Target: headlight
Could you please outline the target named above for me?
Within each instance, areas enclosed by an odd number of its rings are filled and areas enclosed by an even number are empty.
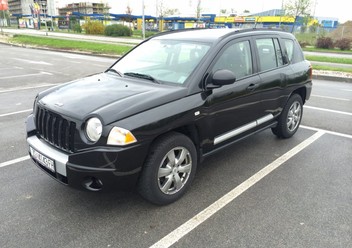
[[[114,127],[110,132],[107,143],[109,145],[126,145],[131,144],[137,142],[137,141],[133,134],[129,131],[125,129],[117,127]]]
[[[87,123],[85,131],[87,136],[90,141],[94,142],[98,141],[101,136],[102,132],[102,124],[100,120],[98,118],[94,117],[90,119],[89,119]]]

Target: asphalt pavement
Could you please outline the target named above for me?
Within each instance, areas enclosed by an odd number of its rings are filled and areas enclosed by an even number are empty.
[[[343,82],[314,80],[312,96],[305,106],[302,124],[295,136],[287,140],[278,139],[268,130],[238,143],[208,158],[199,168],[194,182],[190,190],[182,199],[168,206],[160,207],[149,204],[134,192],[124,192],[96,193],[80,191],[61,185],[40,171],[28,158],[24,127],[25,118],[31,111],[35,94],[52,86],[102,71],[113,63],[115,59],[15,47],[0,44],[0,180],[2,184],[0,191],[0,247],[167,247],[349,247],[352,242],[351,232],[352,228],[352,164],[352,84]]]

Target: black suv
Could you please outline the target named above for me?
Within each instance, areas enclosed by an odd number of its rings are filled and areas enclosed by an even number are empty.
[[[310,95],[312,84],[311,76],[312,70],[310,63],[305,60],[298,42],[292,34],[273,30],[202,29],[198,30],[168,32],[153,37],[141,43],[120,59],[103,73],[91,76],[52,88],[38,94],[35,100],[33,112],[27,119],[26,124],[29,154],[37,166],[62,183],[95,191],[115,186],[126,189],[135,186],[144,198],[156,204],[168,204],[180,198],[189,187],[195,175],[198,164],[207,156],[250,135],[269,128],[280,138],[289,138],[297,131],[302,117],[303,105]]]

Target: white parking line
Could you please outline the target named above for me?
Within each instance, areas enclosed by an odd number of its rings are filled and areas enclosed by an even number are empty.
[[[312,127],[301,125],[300,124],[300,128],[316,131],[322,131],[326,133],[326,134],[330,134],[333,135],[347,138],[352,139],[352,135],[342,133],[331,131],[326,130],[318,128]]]
[[[312,109],[322,111],[335,113],[340,114],[347,115],[351,115],[352,117],[352,113],[348,112],[334,110],[322,108],[310,106],[304,105],[304,108]]]
[[[0,70],[7,70],[5,71],[12,70],[22,69],[24,68],[13,66],[15,67],[5,68],[7,67],[0,68]]]
[[[12,59],[17,60],[22,62],[26,62],[32,64],[44,65],[48,65],[52,66],[53,64],[43,61],[31,60],[24,59],[18,58],[14,58]]]
[[[23,110],[9,113],[4,114],[0,114],[0,117],[2,117],[18,114],[32,111],[34,109],[25,109],[27,110]]]
[[[325,98],[334,100],[347,101],[352,101],[350,99],[342,98],[338,98],[326,96],[318,95],[310,95],[313,97]]]
[[[9,79],[13,78],[26,77],[31,76],[46,75],[53,75],[52,73],[46,72],[40,71],[42,72],[30,74],[16,75],[12,76],[0,77],[0,79]]]
[[[209,218],[219,211],[243,193],[262,179],[295,155],[307,147],[326,133],[323,131],[319,131],[298,145],[271,163],[255,174],[238,186],[222,197],[205,209],[183,224],[160,240],[149,248],[156,248],[160,247],[165,248],[171,246]]]
[[[4,90],[0,91],[0,93],[5,93],[18,91],[32,89],[40,88],[45,87],[55,86],[59,84],[45,84],[43,85],[33,86],[29,87],[15,88],[7,89],[9,90]]]
[[[0,168],[3,167],[14,164],[27,160],[30,158],[28,154],[27,156],[22,157],[5,162],[1,163],[0,164]]]

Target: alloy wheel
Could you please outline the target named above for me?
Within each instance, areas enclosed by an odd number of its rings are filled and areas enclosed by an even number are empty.
[[[165,194],[170,194],[168,195],[174,194],[181,190],[187,182],[191,173],[192,167],[192,160],[190,152],[184,147],[176,147],[169,151],[164,157],[160,165],[158,172],[158,181],[159,189]]]

